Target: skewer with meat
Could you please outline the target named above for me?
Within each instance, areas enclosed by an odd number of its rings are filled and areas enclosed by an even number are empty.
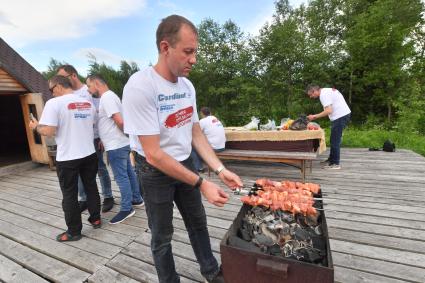
[[[280,182],[274,181],[267,179],[264,178],[256,180],[256,185],[262,187],[263,189],[272,187],[280,191],[284,189],[301,189],[307,191],[309,191],[317,195],[320,191],[320,185],[313,183],[307,183],[295,182],[287,180],[282,181]]]

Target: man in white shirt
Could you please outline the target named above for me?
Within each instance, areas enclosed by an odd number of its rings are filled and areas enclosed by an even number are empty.
[[[97,162],[97,158],[93,144],[93,126],[96,114],[96,109],[89,101],[74,94],[69,81],[66,77],[56,75],[49,82],[49,87],[54,97],[47,102],[42,113],[39,124],[36,120],[31,120],[29,126],[40,134],[49,137],[55,136],[57,146],[56,165],[59,182],[63,197],[62,205],[65,216],[65,220],[68,228],[66,232],[59,234],[56,239],[61,242],[70,241],[75,241],[81,239],[82,221],[78,201],[78,190],[77,186],[79,174],[86,189],[88,208],[90,215],[88,221],[96,228],[101,227],[100,210],[100,200],[96,182]]]
[[[197,175],[189,156],[193,146],[224,183],[232,189],[242,186],[240,178],[225,168],[217,157],[200,129],[196,106],[196,94],[192,83],[186,78],[196,62],[196,53],[198,44],[197,28],[188,20],[180,16],[172,15],[162,20],[156,32],[156,39],[159,56],[157,64],[142,71],[137,72],[131,76],[124,89],[123,98],[124,132],[130,135],[138,136],[140,145],[135,158],[140,160],[144,197],[151,235],[151,248],[159,281],[168,283],[181,282],[176,271],[171,246],[173,231],[173,201],[176,205],[185,223],[194,252],[201,268],[201,272],[208,282],[224,282],[219,266],[211,251],[205,212],[201,198],[201,193],[211,203],[217,206],[222,206],[228,201],[228,195],[217,185]]]
[[[98,174],[101,186],[103,198],[102,212],[106,212],[112,209],[114,202],[112,191],[111,182],[110,176],[105,163],[103,160],[103,147],[100,141],[98,130],[97,120],[94,129],[94,144],[98,158]],[[57,69],[57,74],[68,78],[70,81],[75,94],[88,100],[93,103],[97,111],[99,107],[99,98],[93,97],[90,94],[87,89],[87,86],[80,81],[77,70],[71,65],[62,65]],[[79,195],[80,199],[79,203],[81,212],[87,208],[87,199],[83,184],[82,185],[81,178],[79,178],[78,187]]]
[[[211,115],[211,110],[207,107],[202,107],[200,111],[202,119],[199,122],[201,129],[214,151],[217,152],[223,151],[225,148],[225,144],[226,140],[224,128],[222,124],[215,116]],[[197,153],[193,148],[191,155],[195,168],[199,172],[204,172],[202,161]]]
[[[89,93],[96,97],[100,97],[99,107],[98,122],[99,135],[106,151],[110,165],[113,171],[115,180],[120,189],[121,197],[121,208],[118,214],[110,220],[110,224],[117,224],[134,215],[135,211],[132,206],[143,206],[144,202],[141,196],[138,181],[130,161],[130,144],[129,139],[123,132],[122,108],[120,99],[115,93],[111,91],[102,77],[98,75],[89,75],[86,81]]]
[[[331,121],[331,131],[330,142],[331,146],[329,158],[324,162],[329,164],[324,166],[324,169],[338,170],[341,169],[340,162],[340,147],[342,138],[342,134],[344,129],[350,121],[351,111],[341,93],[334,88],[321,88],[315,85],[312,85],[307,88],[307,93],[309,97],[314,99],[319,98],[324,110],[317,114],[311,114],[306,117],[311,121],[327,116],[328,116]]]

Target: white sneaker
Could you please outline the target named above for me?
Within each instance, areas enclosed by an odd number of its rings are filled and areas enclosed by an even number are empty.
[[[330,165],[326,165],[322,168],[324,169],[329,170],[340,170],[341,168],[341,166],[336,164],[328,164]]]

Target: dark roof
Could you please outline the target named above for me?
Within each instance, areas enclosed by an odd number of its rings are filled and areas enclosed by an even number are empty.
[[[36,93],[42,93],[45,101],[52,97],[51,93],[48,87],[48,82],[43,76],[12,48],[0,37],[0,68],[4,69],[10,75],[25,87],[29,92]]]

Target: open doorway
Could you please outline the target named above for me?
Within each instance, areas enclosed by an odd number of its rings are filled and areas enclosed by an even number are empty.
[[[26,132],[19,95],[2,95],[0,97],[0,167],[18,163],[31,160]]]

